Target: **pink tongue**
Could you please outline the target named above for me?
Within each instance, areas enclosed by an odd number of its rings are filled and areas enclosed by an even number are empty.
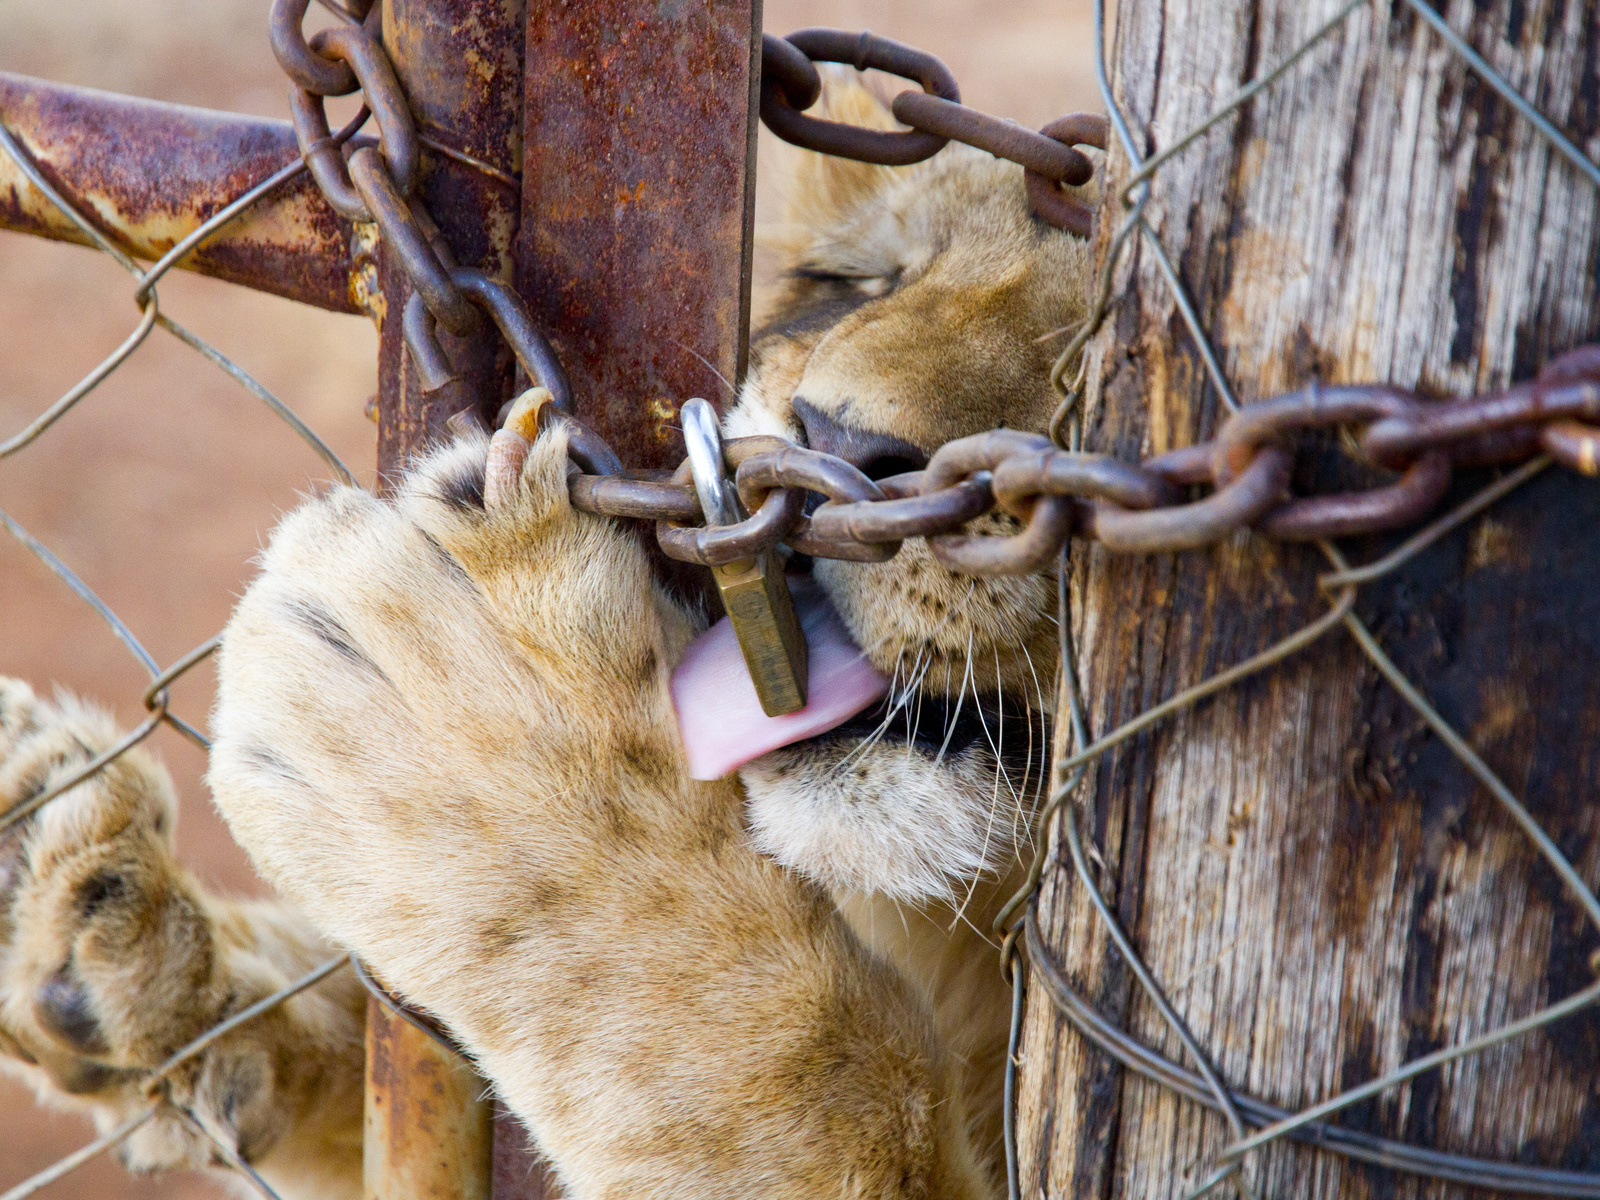
[[[771,750],[831,730],[887,694],[889,682],[865,657],[820,589],[811,580],[793,575],[788,579],[810,654],[806,708],[772,718],[763,712],[729,619],[723,618],[691,644],[669,685],[693,779],[718,780],[739,766]]]

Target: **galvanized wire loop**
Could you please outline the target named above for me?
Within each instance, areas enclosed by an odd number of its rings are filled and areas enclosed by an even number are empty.
[[[465,1051],[448,1033],[443,1027],[426,1014],[413,1007],[392,993],[375,978],[359,958],[348,955],[348,960],[354,972],[366,991],[386,1009],[401,1020],[424,1034],[452,1055],[466,1057]]]

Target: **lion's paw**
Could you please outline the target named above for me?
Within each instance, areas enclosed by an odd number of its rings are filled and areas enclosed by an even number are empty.
[[[167,773],[150,755],[135,747],[0,833],[0,1063],[32,1085],[43,1101],[87,1112],[104,1129],[164,1098],[172,1103],[127,1142],[123,1160],[136,1169],[207,1166],[219,1162],[213,1142],[174,1109],[202,1124],[250,1162],[264,1158],[306,1110],[283,1049],[304,1050],[308,1028],[326,1035],[318,1076],[347,1076],[343,1097],[353,1129],[359,1115],[360,1025],[352,984],[344,984],[345,996],[307,996],[222,1039],[151,1086],[153,1073],[178,1051],[232,1013],[275,990],[332,952],[296,915],[270,903],[235,903],[206,896],[175,860],[173,838],[176,805]],[[119,739],[110,717],[65,695],[46,703],[20,680],[0,678],[0,814],[69,780]],[[340,1087],[328,1088],[331,1107],[338,1108]],[[317,1100],[319,1117],[331,1111]]]
[[[485,503],[488,437],[469,433],[414,465],[391,501],[346,487],[304,504],[281,522],[222,640],[210,782],[236,837],[275,886],[305,906],[322,927],[384,968],[415,953],[407,931],[447,917],[456,880],[403,899],[407,919],[395,919],[396,895],[407,873],[381,867],[425,855],[460,864],[474,863],[490,827],[519,810],[554,839],[587,840],[586,816],[545,801],[567,789],[563,773],[609,774],[642,755],[670,770],[681,761],[665,683],[672,652],[692,635],[692,623],[655,586],[644,550],[633,533],[608,519],[574,511],[567,500],[566,439],[556,430],[529,446],[514,482]]]
[[[0,836],[0,871],[6,908],[0,975],[0,1021],[23,1056],[34,1059],[60,1090],[73,1094],[103,1092],[132,1072],[150,1068],[200,1031],[220,1004],[211,987],[211,947],[206,918],[172,857],[173,794],[165,771],[141,749],[128,751]],[[70,778],[118,738],[109,718],[64,696],[52,704],[41,701],[22,682],[8,679],[0,689],[0,810],[9,810]]]

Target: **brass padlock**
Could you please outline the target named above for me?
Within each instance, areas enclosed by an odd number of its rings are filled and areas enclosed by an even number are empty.
[[[711,568],[762,708],[769,717],[801,710],[807,703],[808,649],[784,574],[782,559],[774,548],[754,557]],[[694,484],[708,525],[731,525],[744,518],[736,495],[727,482],[716,414],[703,399],[691,399],[682,406],[681,417]]]

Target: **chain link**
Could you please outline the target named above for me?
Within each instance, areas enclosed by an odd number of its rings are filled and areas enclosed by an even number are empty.
[[[1246,405],[1229,415],[1212,440],[1135,463],[1059,448],[1046,436],[1000,429],[950,442],[936,451],[925,470],[874,482],[844,460],[773,438],[732,439],[726,444],[750,518],[733,526],[687,528],[699,509],[684,466],[668,482],[618,473],[604,479],[580,472],[569,482],[572,504],[592,513],[658,520],[662,548],[671,557],[708,566],[759,553],[779,543],[813,557],[882,562],[908,537],[927,537],[936,558],[955,571],[975,575],[1027,574],[1046,569],[1071,536],[1096,540],[1115,552],[1145,553],[1202,548],[1248,527],[1276,540],[1306,542],[1384,532],[1415,524],[1432,512],[1448,490],[1455,468],[1518,463],[1542,452],[1573,470],[1593,477],[1600,469],[1600,395],[1600,344],[1564,353],[1531,382],[1478,396],[1440,402],[1392,385],[1320,385]],[[1351,429],[1360,463],[1400,474],[1397,480],[1368,489],[1314,496],[1291,495],[1292,451],[1302,434],[1332,428]],[[1012,536],[958,532],[968,523],[993,510],[1021,530]],[[825,499],[807,518],[803,492]],[[1201,499],[1185,499],[1186,489],[1211,487]]]
[[[1036,132],[961,104],[958,85],[944,63],[934,56],[868,32],[816,28],[797,31],[786,38],[763,35],[760,111],[763,122],[781,139],[822,153],[882,165],[909,165],[930,158],[953,139],[1024,166],[1029,197],[1037,214],[1048,222],[1086,238],[1092,229],[1093,209],[1062,187],[1086,184],[1093,177],[1094,165],[1076,146],[1107,147],[1108,121],[1098,114],[1078,113],[1061,118]],[[821,95],[821,81],[815,62],[847,63],[858,70],[877,69],[920,84],[922,92],[904,91],[893,99],[890,112],[910,131],[872,130],[804,115]]]

